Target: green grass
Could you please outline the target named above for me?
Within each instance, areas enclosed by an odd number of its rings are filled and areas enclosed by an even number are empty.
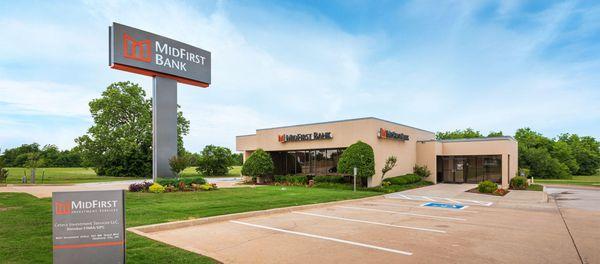
[[[357,187],[357,190],[362,191],[389,193],[401,191],[432,185],[432,182],[424,181],[419,181],[419,182],[407,184],[397,185],[382,186],[378,187],[367,188],[361,187]],[[322,183],[315,183],[314,187],[317,188],[329,189],[346,190],[353,190],[353,184],[332,183],[328,183],[324,182]]]
[[[138,179],[140,178],[124,177],[119,177],[97,176],[93,169],[86,168],[38,168],[36,174],[36,184],[42,184],[42,174],[44,174],[43,181],[44,184],[68,184],[77,183],[100,182]],[[30,170],[23,168],[7,168],[9,171],[9,176],[6,183],[13,184],[20,184],[25,171],[29,182],[30,180]]]
[[[239,177],[241,173],[241,167],[243,166],[232,166],[227,175],[213,176],[202,176],[204,177]],[[196,170],[197,167],[188,167],[181,173],[181,177],[190,177],[201,176]]]
[[[572,179],[534,179],[535,184],[536,183],[545,184],[554,184],[577,185],[582,185],[595,186],[600,187],[600,175],[596,175],[592,176],[573,176]]]
[[[543,191],[543,185],[537,184],[532,184],[527,187],[527,190],[534,191]]]
[[[206,192],[167,193],[160,194],[142,193],[126,193],[126,218],[128,227],[172,221],[289,206],[317,203],[372,196],[379,193],[373,192],[354,192],[343,190],[322,189],[316,188],[267,186],[254,188],[235,188]],[[0,193],[0,263],[52,263],[52,232],[51,199],[38,199],[25,193]],[[213,263],[212,259],[139,236],[127,232],[127,263]]]
[[[97,176],[93,169],[87,168],[38,168],[36,175],[36,184],[70,184],[96,182],[101,182],[125,180],[131,180],[140,179],[142,178],[128,177]],[[7,168],[9,171],[9,176],[6,183],[13,184],[20,184],[25,171],[28,181],[30,181],[30,170],[23,168]],[[217,177],[230,177],[239,176],[241,172],[241,166],[233,166],[227,175],[219,176]],[[182,177],[188,177],[201,176],[195,171],[195,167],[189,167],[182,173]],[[43,181],[42,180],[42,174],[44,174]]]

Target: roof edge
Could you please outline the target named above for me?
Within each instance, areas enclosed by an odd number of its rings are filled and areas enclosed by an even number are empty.
[[[286,128],[313,125],[317,125],[334,123],[347,122],[354,121],[371,119],[385,122],[410,128],[434,134],[436,133],[430,131],[398,123],[378,118],[374,117],[361,117],[363,118],[358,118],[346,119],[330,121],[321,122],[309,123],[293,125],[274,127],[270,128],[266,128],[256,129],[256,131],[267,130]]]
[[[517,141],[511,136],[502,136],[498,137],[492,137],[472,138],[452,139],[448,139],[440,140],[436,139],[428,140],[423,140],[417,142],[438,142],[445,143],[462,142],[466,142],[487,141],[497,141],[502,140]]]

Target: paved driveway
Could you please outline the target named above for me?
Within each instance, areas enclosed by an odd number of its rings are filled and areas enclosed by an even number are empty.
[[[547,187],[546,190],[555,202],[576,245],[583,263],[600,263],[600,188],[596,189],[590,188],[564,187],[559,188],[553,187]]]
[[[179,225],[173,228],[134,229],[135,233],[194,252],[212,257],[226,263],[580,263],[580,258],[556,206],[548,203],[540,204],[537,200],[529,203],[536,208],[505,206],[493,196],[473,194],[463,195],[466,185],[436,185],[417,190],[407,191],[365,200],[351,201],[309,209],[303,208],[289,212],[225,220],[206,224],[186,226]],[[460,200],[469,206],[460,210],[423,206],[426,202]]]

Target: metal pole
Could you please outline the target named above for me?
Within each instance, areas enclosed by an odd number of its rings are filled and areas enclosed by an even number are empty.
[[[353,168],[354,182],[354,192],[356,192],[356,184],[357,172],[357,168],[355,167]]]
[[[176,177],[170,169],[169,159],[177,154],[177,81],[173,79],[161,77],[153,77],[153,98],[152,103],[153,111],[152,116],[153,126],[153,146],[152,144],[153,157],[152,161],[153,167],[152,175],[154,183],[157,178],[166,177]]]

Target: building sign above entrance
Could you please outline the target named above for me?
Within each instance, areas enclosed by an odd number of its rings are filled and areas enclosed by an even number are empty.
[[[379,138],[386,139],[390,139],[402,141],[407,141],[409,140],[409,136],[402,133],[399,133],[391,131],[386,129],[380,128],[378,132],[377,133],[377,137]]]
[[[313,132],[315,133],[301,134],[284,134],[278,135],[278,141],[282,143],[298,141],[305,141],[322,140],[333,139],[333,136],[331,132]]]
[[[211,53],[205,50],[168,38],[117,23],[114,23],[109,29],[109,64],[112,68],[150,76],[159,76],[174,79],[179,82],[203,87],[207,87],[211,82]]]

